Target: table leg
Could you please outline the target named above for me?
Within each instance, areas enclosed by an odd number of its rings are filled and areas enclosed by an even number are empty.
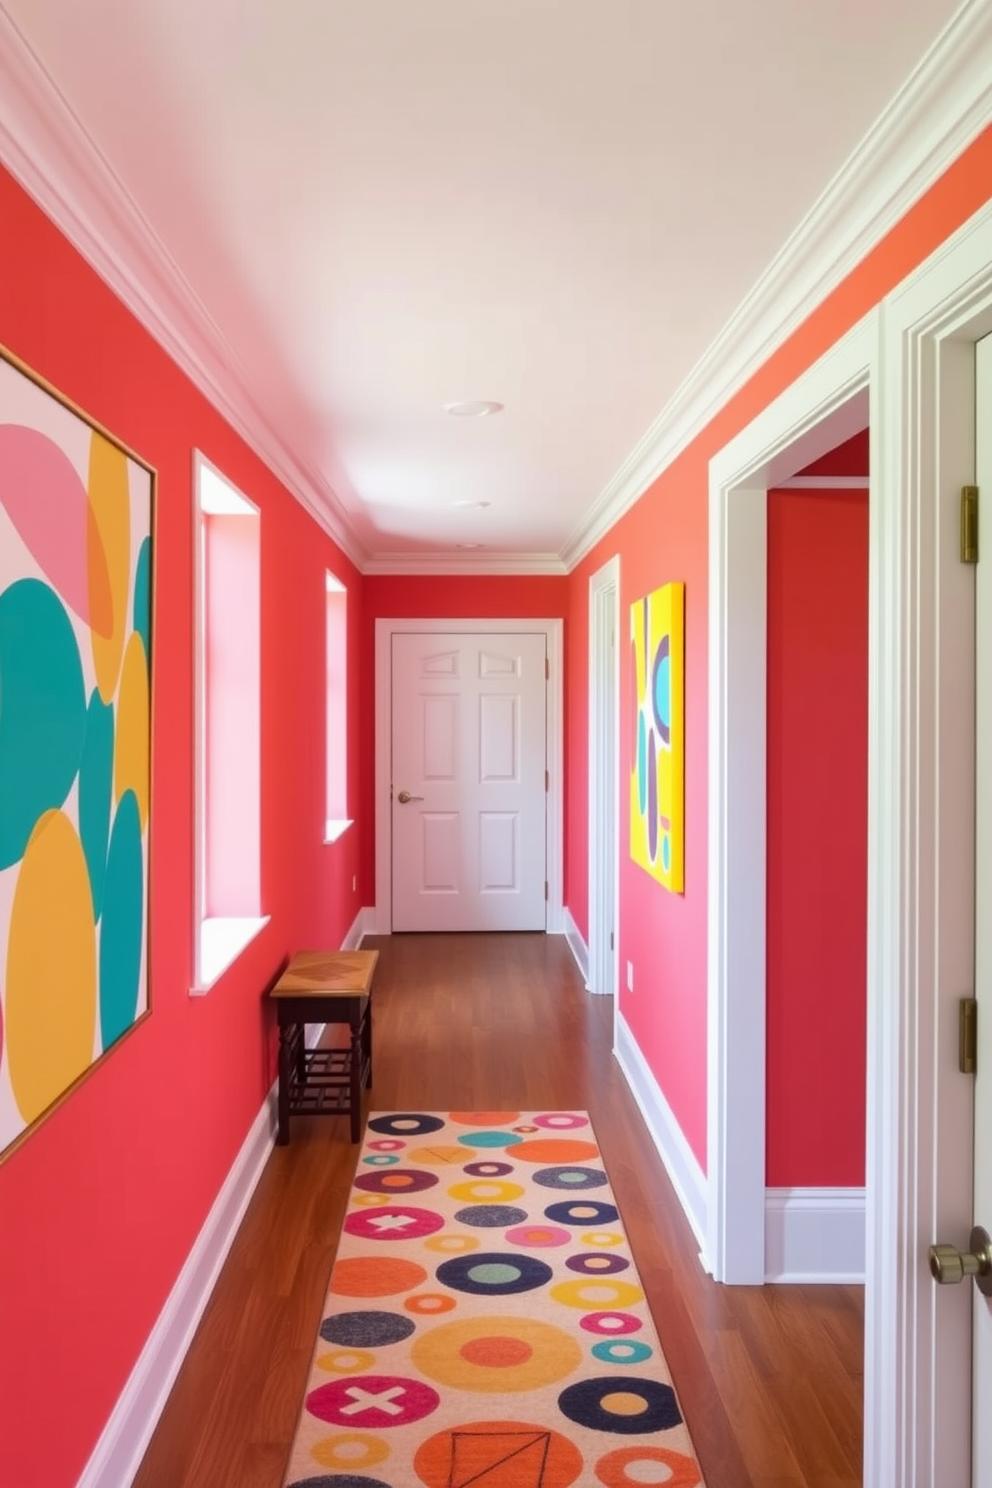
[[[372,1001],[370,992],[368,999],[366,1010],[364,1026],[365,1057],[367,1061],[368,1075],[367,1084],[370,1089],[373,1083],[372,1064]]]
[[[350,1021],[351,1043],[349,1077],[350,1075],[350,1130],[352,1143],[358,1143],[361,1133],[362,1075],[362,1057],[360,1015],[360,1006],[352,1012]]]
[[[276,1141],[278,1145],[286,1145],[289,1140],[289,1113],[293,1025],[281,1023],[279,1031],[279,1074],[277,1104],[278,1126]]]

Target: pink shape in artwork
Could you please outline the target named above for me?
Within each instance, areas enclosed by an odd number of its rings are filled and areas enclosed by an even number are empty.
[[[4,423],[0,427],[0,502],[30,552],[60,596],[85,623],[98,629],[109,599],[109,579],[96,573],[91,591],[88,564],[88,497],[85,484],[63,451],[51,438],[29,427]]]

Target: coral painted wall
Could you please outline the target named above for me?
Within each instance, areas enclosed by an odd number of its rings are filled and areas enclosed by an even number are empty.
[[[630,604],[669,579],[686,583],[686,884],[683,896],[669,894],[630,861],[626,773],[630,759],[633,710],[629,667],[620,666],[621,742],[620,1009],[700,1165],[706,1167],[707,875],[707,780],[708,466],[711,458],[991,197],[992,191],[992,128],[978,139],[714,417],[571,573],[568,739],[585,739],[588,697],[580,682],[588,670],[588,585],[590,576],[615,553],[621,556],[621,623],[627,624]],[[584,753],[572,746],[567,812],[569,884],[581,883],[587,871],[586,825],[587,767]],[[634,992],[626,991],[626,962],[634,966]],[[818,1182],[804,1174],[793,1182]]]
[[[158,471],[154,566],[150,984],[153,1013],[0,1166],[0,1482],[10,1488],[69,1488],[79,1478],[275,1076],[274,1042],[263,994],[291,951],[307,940],[339,945],[359,906],[350,882],[357,869],[362,822],[332,846],[324,847],[324,570],[332,566],[360,600],[361,578],[333,544],[6,174],[0,173],[0,342],[146,458]],[[195,445],[259,506],[262,513],[262,892],[269,925],[205,998],[191,999],[193,820],[192,773],[192,451]],[[357,682],[352,691],[351,754],[357,759]]]
[[[771,1186],[865,1184],[867,892],[868,606],[868,495],[866,490],[787,490],[768,493],[767,852],[767,1039],[766,1182]]]

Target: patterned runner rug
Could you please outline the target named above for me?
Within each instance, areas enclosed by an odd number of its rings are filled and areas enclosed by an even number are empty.
[[[398,1113],[373,1114],[362,1146],[285,1483],[297,1488],[642,1488],[695,1488],[703,1483],[588,1116],[583,1111]]]

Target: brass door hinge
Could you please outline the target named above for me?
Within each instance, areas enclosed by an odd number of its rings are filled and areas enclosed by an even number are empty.
[[[548,882],[549,881],[545,880],[544,885],[544,896],[546,902],[549,896],[549,889]]]
[[[971,485],[961,487],[960,528],[961,562],[967,564],[976,564],[978,560],[978,507],[979,487]]]
[[[962,1073],[975,1075],[977,1066],[977,1000],[973,997],[962,997],[959,1002],[959,1068]]]
[[[549,771],[546,769],[544,773],[545,787],[546,794],[549,790]]]

